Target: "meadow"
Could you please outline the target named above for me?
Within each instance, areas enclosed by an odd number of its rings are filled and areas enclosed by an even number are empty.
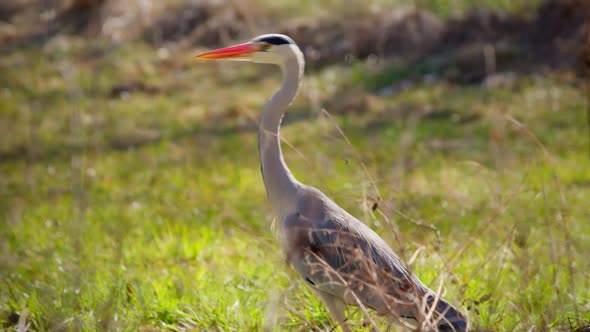
[[[257,150],[257,121],[261,107],[281,82],[277,68],[252,64],[199,62],[192,57],[207,48],[198,45],[166,51],[137,38],[113,46],[106,41],[71,35],[54,37],[40,46],[22,46],[0,55],[0,328],[9,331],[332,331],[333,325],[325,308],[284,260],[270,206],[260,177]],[[300,181],[317,187],[385,238],[425,283],[436,290],[441,282],[446,297],[468,314],[473,331],[588,331],[590,324],[590,150],[585,80],[573,70],[542,69],[508,75],[494,84],[454,82],[422,71],[433,66],[430,58],[411,68],[387,57],[377,63],[369,58],[338,61],[308,68],[304,85],[283,124],[283,150],[289,167]],[[487,7],[516,12],[530,10],[534,2],[486,1]],[[362,314],[350,310],[352,325],[360,331],[371,330]],[[442,17],[450,15],[445,1],[433,1],[431,10]],[[292,3],[280,2],[268,11],[286,16]],[[297,15],[313,15],[310,7],[299,7]],[[328,12],[339,2],[327,1],[324,10]],[[464,1],[456,1],[454,9],[463,10]]]

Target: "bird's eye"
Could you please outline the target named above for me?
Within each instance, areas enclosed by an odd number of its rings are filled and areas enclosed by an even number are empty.
[[[271,44],[267,42],[263,42],[262,45],[263,49],[266,50],[270,49],[272,45]]]

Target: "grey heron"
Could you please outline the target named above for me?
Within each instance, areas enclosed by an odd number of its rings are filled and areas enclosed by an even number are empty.
[[[347,305],[357,306],[366,312],[369,307],[397,324],[402,324],[408,319],[413,319],[415,324],[409,328],[421,330],[467,331],[467,321],[461,312],[421,282],[383,239],[363,223],[339,206],[319,190],[296,180],[284,161],[281,149],[279,132],[282,119],[288,107],[296,95],[303,77],[304,67],[304,57],[299,48],[290,37],[278,34],[268,34],[257,37],[246,43],[216,50],[197,55],[199,59],[223,59],[279,65],[283,75],[282,85],[264,106],[259,127],[258,149],[263,181],[276,218],[281,222],[282,239],[287,260],[322,299],[334,321],[346,331],[351,330],[344,312]]]

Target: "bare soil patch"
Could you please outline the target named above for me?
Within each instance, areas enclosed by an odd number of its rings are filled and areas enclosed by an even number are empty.
[[[395,57],[411,64],[433,58],[440,65],[456,68],[455,74],[450,74],[448,79],[463,83],[480,83],[490,74],[501,72],[529,73],[533,71],[551,69],[567,69],[582,73],[581,53],[585,44],[585,23],[590,14],[590,2],[582,0],[548,0],[535,12],[525,15],[483,10],[473,10],[462,15],[444,20],[427,11],[413,8],[395,8],[346,20],[310,18],[278,23],[266,22],[265,31],[274,31],[290,35],[301,47],[310,66],[315,67],[371,57],[384,58]],[[153,44],[187,41],[190,46],[219,47],[233,39],[247,39],[246,33],[253,30],[247,23],[253,21],[262,23],[263,19],[251,18],[238,8],[222,2],[199,2],[186,4],[161,16],[145,33],[146,38]],[[486,63],[487,58],[493,55],[493,63]]]
[[[581,53],[585,44],[585,23],[590,14],[590,0],[548,0],[534,12],[527,15],[480,10],[468,12],[460,16],[443,19],[425,10],[397,7],[344,20],[337,17],[300,19],[283,22],[272,22],[262,9],[241,8],[231,1],[187,1],[169,8],[126,10],[119,3],[135,3],[109,0],[77,0],[68,2],[58,1],[61,5],[41,29],[31,34],[0,35],[0,43],[5,49],[32,42],[43,43],[59,33],[101,36],[118,40],[127,36],[138,36],[130,31],[136,31],[148,42],[156,47],[171,45],[183,47],[217,47],[238,39],[247,39],[255,31],[273,31],[288,34],[298,42],[305,54],[310,68],[371,57],[401,59],[409,65],[433,59],[438,65],[455,69],[446,75],[448,79],[462,83],[479,83],[495,72],[527,73],[548,69],[567,69],[582,73]],[[0,8],[0,19],[19,22],[19,13],[27,10],[24,4],[29,3],[42,9],[41,2],[32,0],[7,0]],[[122,23],[120,27],[108,20],[113,17],[122,22],[132,22],[140,28],[131,29]],[[125,12],[140,13],[132,15]]]

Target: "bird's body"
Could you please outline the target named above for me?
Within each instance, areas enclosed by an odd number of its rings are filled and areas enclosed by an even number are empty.
[[[335,320],[343,329],[348,330],[345,313],[345,305],[357,305],[364,311],[369,308],[398,322],[403,318],[412,318],[418,322],[418,330],[431,329],[443,331],[465,331],[468,324],[460,312],[429,289],[412,273],[386,242],[367,226],[344,210],[319,190],[296,180],[286,165],[281,152],[279,131],[282,117],[296,94],[303,76],[304,62],[302,52],[288,36],[272,34],[258,37],[248,43],[203,54],[199,58],[225,58],[277,64],[281,67],[283,74],[283,85],[264,106],[259,131],[259,150],[262,174],[267,193],[276,217],[281,221],[282,237],[287,260],[321,297]]]

